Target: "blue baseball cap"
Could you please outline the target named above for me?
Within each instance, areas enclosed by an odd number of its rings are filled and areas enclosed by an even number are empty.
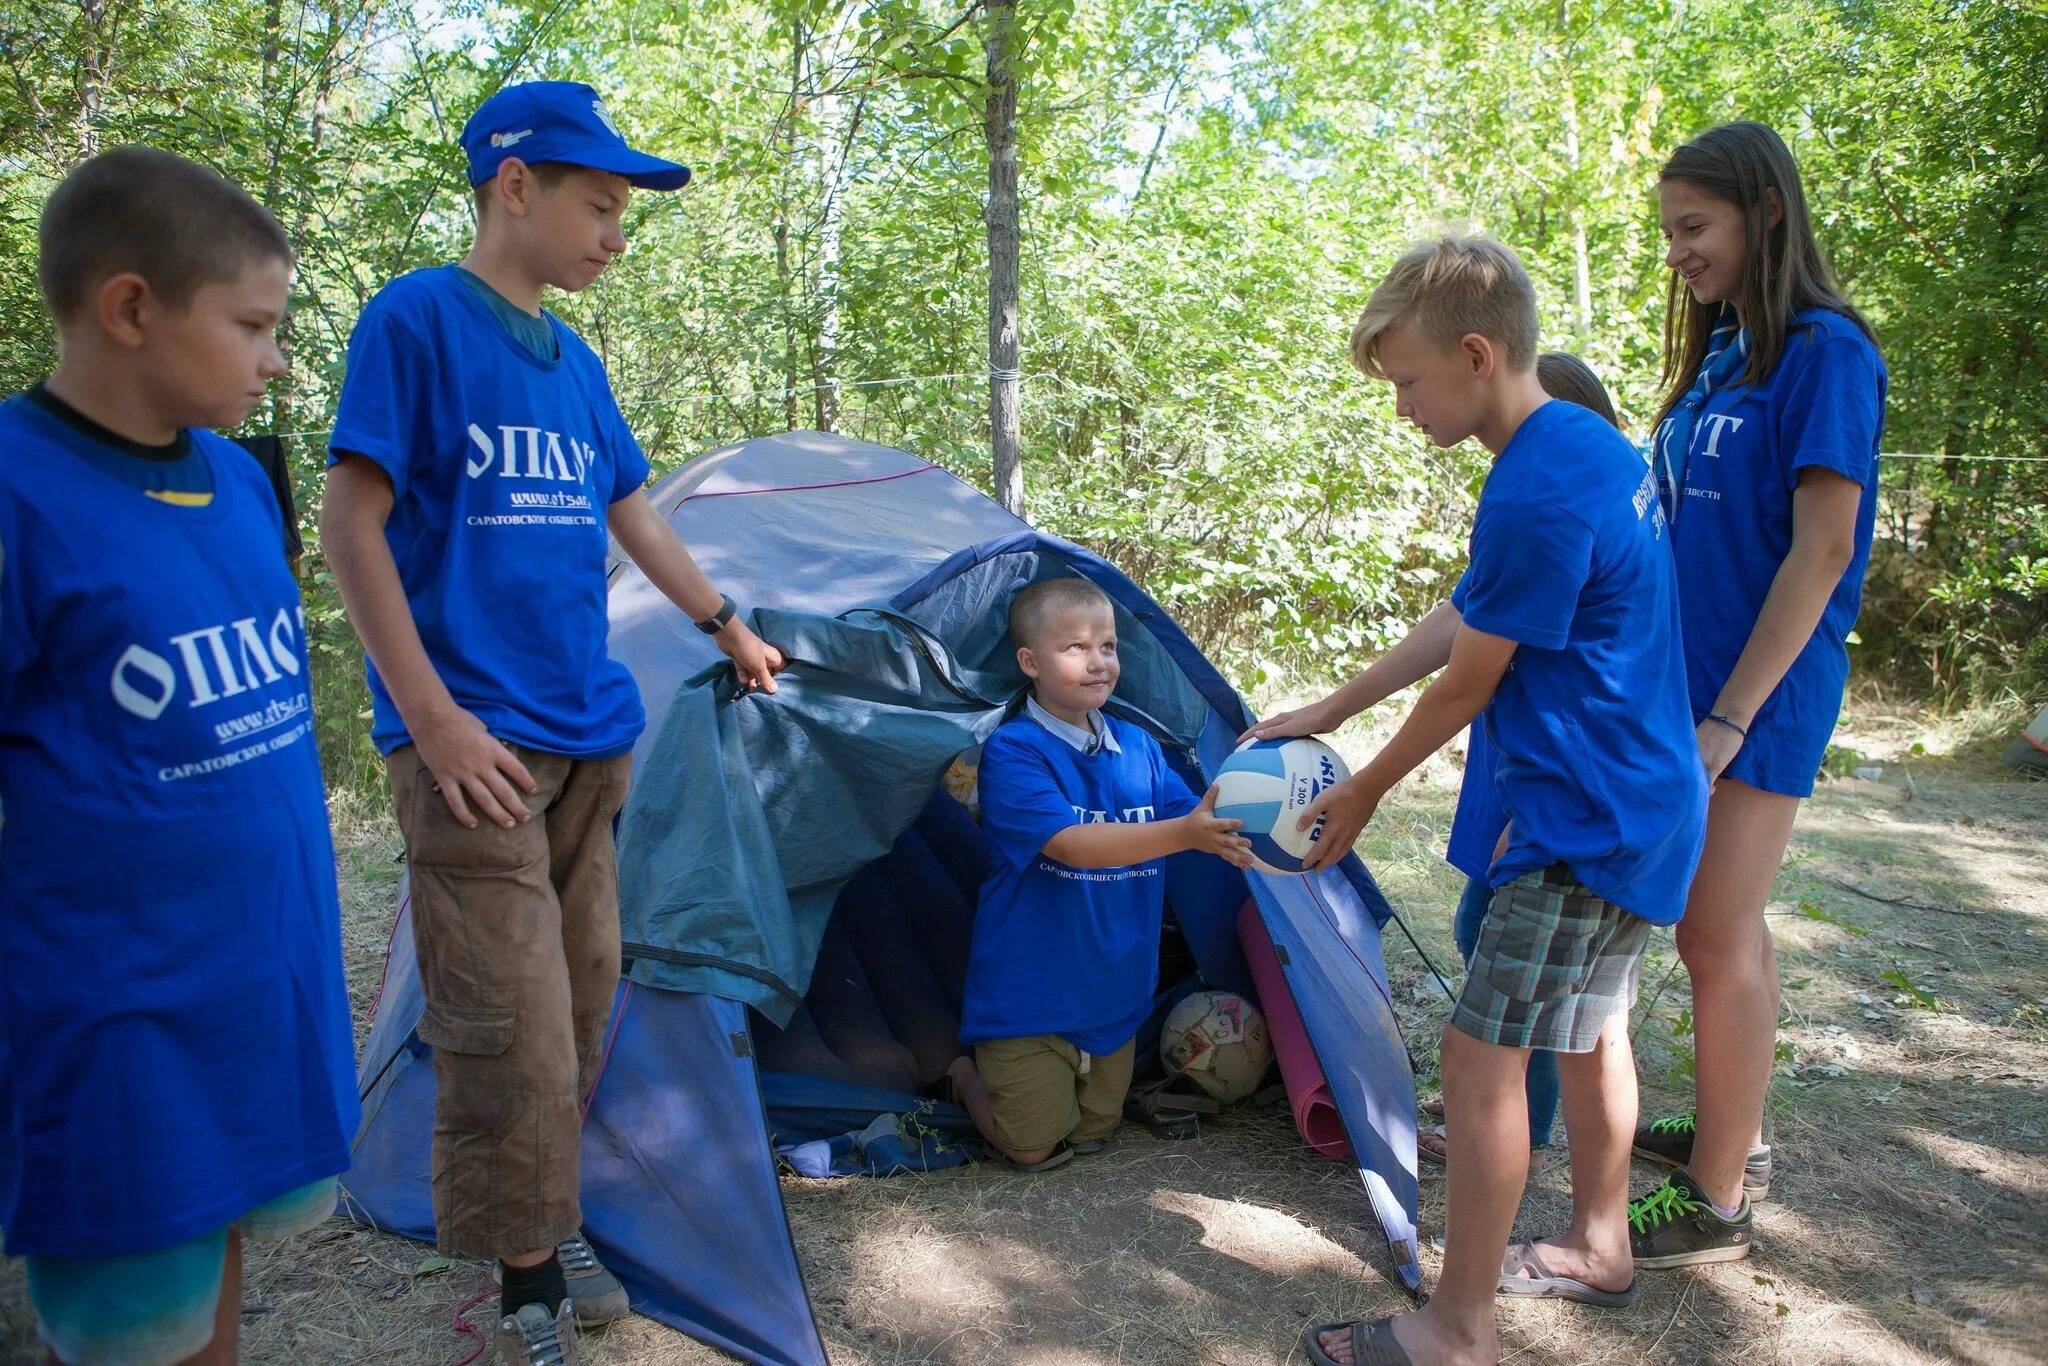
[[[526,82],[505,87],[485,101],[466,122],[462,137],[472,188],[493,180],[505,160],[515,156],[527,163],[560,162],[620,175],[637,187],[659,191],[680,190],[692,176],[689,167],[641,153],[628,146],[594,87],[572,82]]]

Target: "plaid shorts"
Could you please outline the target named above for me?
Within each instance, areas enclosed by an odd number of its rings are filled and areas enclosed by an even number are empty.
[[[1496,889],[1482,925],[1451,1023],[1469,1036],[1493,1044],[1575,1053],[1591,1051],[1608,1018],[1633,1004],[1638,966],[1648,943],[1650,924],[1592,893],[1561,863],[1520,876]]]

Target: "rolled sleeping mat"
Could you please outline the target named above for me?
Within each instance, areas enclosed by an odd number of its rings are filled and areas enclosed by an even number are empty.
[[[1335,1160],[1352,1159],[1353,1151],[1269,937],[1254,900],[1246,899],[1237,917],[1238,934],[1268,1028],[1298,1132],[1311,1149]]]

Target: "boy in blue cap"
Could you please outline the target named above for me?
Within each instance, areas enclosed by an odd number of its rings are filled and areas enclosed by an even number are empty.
[[[256,462],[207,428],[239,426],[285,366],[274,337],[288,300],[293,253],[273,216],[216,173],[166,152],[129,146],[82,163],[50,195],[39,226],[41,287],[59,334],[60,363],[48,380],[0,404],[0,933],[0,1212],[8,1253],[25,1257],[28,1293],[52,1359],[70,1366],[223,1366],[236,1360],[243,1240],[282,1240],[327,1220],[359,1118],[332,846],[315,740],[300,596],[280,549],[279,505]]]
[[[585,289],[626,246],[620,222],[632,189],[679,190],[689,169],[630,149],[591,86],[543,81],[505,88],[478,108],[462,134],[478,205],[476,242],[461,264],[421,270],[392,281],[366,307],[353,334],[331,449],[323,547],[370,661],[375,741],[384,754],[411,870],[413,925],[426,1008],[418,1033],[434,1049],[437,1089],[432,1192],[441,1250],[500,1260],[503,1286],[497,1352],[507,1364],[574,1360],[575,1328],[622,1316],[628,1297],[580,1235],[578,1135],[621,965],[613,830],[644,715],[632,677],[606,653],[606,532],[732,660],[742,688],[773,692],[781,660],[710,583],[641,490],[649,469],[593,350],[539,305],[545,288]]]

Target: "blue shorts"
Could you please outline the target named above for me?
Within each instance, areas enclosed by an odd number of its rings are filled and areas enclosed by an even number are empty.
[[[213,1338],[230,1228],[166,1248],[105,1258],[25,1257],[28,1291],[44,1342],[66,1366],[170,1366],[200,1352]],[[330,1176],[253,1209],[231,1226],[248,1241],[280,1241],[320,1226],[335,1211],[337,1180]]]

